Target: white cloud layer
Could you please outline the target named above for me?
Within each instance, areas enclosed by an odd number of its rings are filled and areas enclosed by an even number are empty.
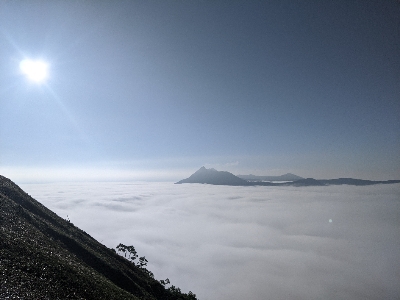
[[[134,245],[140,256],[145,255],[149,262],[148,268],[153,271],[157,279],[169,278],[172,284],[181,288],[184,292],[193,291],[201,300],[260,299],[394,299],[400,295],[400,185],[308,187],[237,187],[202,185],[175,185],[171,183],[136,182],[132,183],[83,183],[21,184],[21,188],[65,219],[67,215],[73,223],[109,247],[114,247],[120,243]]]

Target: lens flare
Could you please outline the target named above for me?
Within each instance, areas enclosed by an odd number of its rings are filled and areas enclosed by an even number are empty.
[[[20,62],[20,68],[23,74],[27,76],[28,79],[34,82],[39,83],[44,82],[48,77],[48,65],[45,61],[38,60],[25,59]]]

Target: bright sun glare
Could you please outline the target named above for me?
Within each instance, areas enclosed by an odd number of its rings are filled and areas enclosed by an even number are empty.
[[[28,79],[37,83],[39,83],[43,82],[47,79],[48,75],[48,65],[45,61],[37,60],[25,59],[20,62],[20,68],[23,74],[27,76]]]

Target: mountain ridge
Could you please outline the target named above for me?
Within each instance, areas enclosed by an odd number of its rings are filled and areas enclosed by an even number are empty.
[[[190,183],[196,183],[218,185],[245,186],[316,186],[339,185],[350,185],[361,186],[379,184],[391,184],[400,183],[400,180],[375,181],[350,178],[326,179],[303,178],[299,176],[289,173],[279,176],[273,176],[273,178],[281,177],[287,175],[294,175],[293,178],[302,178],[285,182],[272,182],[257,180],[253,178],[259,177],[254,175],[247,175],[248,176],[252,176],[250,180],[246,180],[226,171],[218,171],[214,169],[207,169],[203,166],[189,177],[179,181],[175,184]],[[259,176],[260,177],[269,177],[267,176]],[[246,175],[239,175],[242,176],[246,176]]]

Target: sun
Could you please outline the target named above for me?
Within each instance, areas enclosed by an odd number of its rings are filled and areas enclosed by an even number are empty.
[[[48,77],[48,65],[45,61],[39,60],[25,59],[20,62],[20,69],[25,76],[30,80],[37,83],[41,83],[45,81]]]

